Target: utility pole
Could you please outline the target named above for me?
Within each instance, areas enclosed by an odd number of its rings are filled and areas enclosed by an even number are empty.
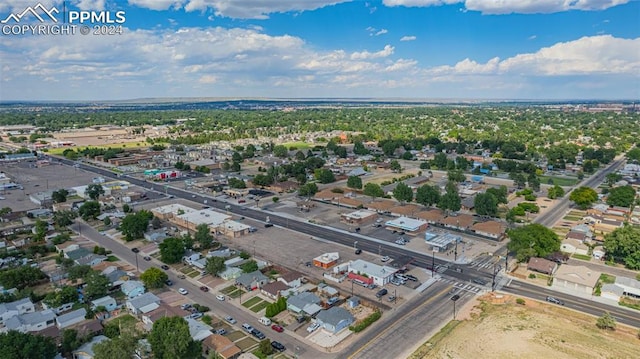
[[[435,273],[435,250],[432,250],[432,278],[434,277]]]
[[[454,262],[458,261],[457,260],[457,252],[458,240],[457,238],[455,242],[454,257]]]

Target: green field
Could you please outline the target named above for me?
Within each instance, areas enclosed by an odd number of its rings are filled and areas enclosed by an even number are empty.
[[[142,141],[138,142],[132,142],[111,144],[86,146],[78,146],[68,147],[54,148],[48,149],[47,153],[55,155],[61,155],[64,151],[68,149],[72,149],[77,151],[81,151],[89,147],[94,148],[130,148],[128,149],[134,148],[149,147],[150,145],[145,142]]]
[[[294,147],[298,150],[307,149],[311,147],[311,144],[299,141],[295,142],[291,142],[282,144],[288,149],[292,147]]]
[[[540,176],[540,182],[543,184],[547,184],[549,179],[551,178],[552,179],[554,184],[556,184],[560,186],[572,186],[576,185],[579,181],[577,178],[555,177],[544,176]]]

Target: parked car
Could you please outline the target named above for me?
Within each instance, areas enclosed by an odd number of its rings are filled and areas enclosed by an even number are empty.
[[[131,251],[135,253],[139,253],[140,250],[136,247],[132,248],[131,247]]]
[[[222,335],[226,335],[228,332],[223,328],[217,330],[216,329],[215,334]]]
[[[242,327],[246,332],[251,333],[252,333],[254,329],[250,324],[246,323],[245,322],[242,326]]]
[[[546,301],[556,304],[560,305],[564,305],[564,302],[561,300],[551,296],[547,296],[546,299]]]
[[[226,319],[224,320],[231,324],[235,324],[237,322],[234,318],[230,316],[227,316],[223,319]]]
[[[151,261],[151,257],[149,256],[145,256],[142,258],[146,261]]]
[[[383,256],[381,259],[382,262],[386,262],[390,260],[390,257],[388,256]]]
[[[356,249],[355,254],[358,255],[362,253],[362,250],[360,249]]]
[[[311,333],[318,329],[320,326],[321,325],[317,322],[315,322],[310,325],[310,326],[307,327],[307,332]]]
[[[372,289],[372,290],[377,288],[377,285],[373,283],[372,283],[368,285],[367,286],[368,289]]]
[[[376,297],[379,298],[380,298],[388,293],[388,290],[384,288],[380,290],[376,293]]]
[[[252,335],[258,339],[261,340],[265,339],[266,337],[262,332],[254,328],[251,332]]]
[[[161,268],[164,270],[169,270],[170,268],[169,266],[165,264],[166,265],[162,265]]]
[[[177,278],[182,279],[186,279],[186,276],[183,274],[181,274],[177,276],[179,277]]]
[[[390,302],[394,302],[396,300],[396,296],[394,295],[392,295],[388,297],[388,301]]]
[[[225,296],[220,294],[218,294],[217,296],[216,294],[216,299],[220,301],[224,301],[225,300]]]
[[[200,289],[200,290],[204,292],[208,292],[209,290],[209,288],[205,286],[201,286]]]
[[[200,312],[196,312],[198,313],[194,313],[189,316],[192,319],[198,319],[202,317],[203,317],[204,314]]]
[[[187,295],[188,293],[188,291],[187,290],[183,288],[179,288],[178,291],[179,293],[183,295]]]
[[[182,304],[181,307],[181,309],[186,310],[187,310],[192,307],[192,305],[188,303],[184,304]]]
[[[168,278],[165,282],[166,285],[168,286],[172,286],[173,284],[173,282],[169,279]]]
[[[263,226],[266,228],[273,227],[273,224],[271,223],[267,223]]]
[[[472,280],[473,283],[481,285],[485,285],[487,282],[484,280],[477,278]]]
[[[272,341],[271,344],[272,347],[276,350],[280,352],[282,352],[286,350],[286,347],[282,344],[276,341]]]
[[[275,324],[274,324],[270,327],[275,331],[280,333],[284,331],[284,328],[282,326]]]

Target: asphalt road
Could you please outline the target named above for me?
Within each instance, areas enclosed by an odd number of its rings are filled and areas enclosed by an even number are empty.
[[[258,322],[257,318],[227,301],[220,301],[215,298],[215,293],[200,291],[199,285],[187,279],[180,279],[174,271],[167,271],[170,280],[174,282],[172,289],[185,288],[190,293],[186,296],[195,302],[209,307],[216,316],[223,318],[228,315],[237,320],[237,329],[244,323],[248,323],[261,331],[270,339],[282,343],[287,349],[286,353],[293,357],[297,348],[297,352],[301,358],[327,359],[336,357],[320,351],[286,332],[278,333]],[[138,265],[138,270],[142,272],[151,267],[160,267],[161,263],[153,259],[148,262],[143,260],[143,256],[135,253],[129,248],[119,242],[101,234],[92,227],[78,219],[70,228],[101,246],[111,250],[116,257],[133,265]]]

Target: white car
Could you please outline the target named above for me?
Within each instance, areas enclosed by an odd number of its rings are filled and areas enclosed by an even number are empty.
[[[388,256],[383,256],[381,259],[382,262],[386,262],[390,260],[390,257]]]
[[[188,291],[187,290],[183,288],[179,288],[178,291],[179,293],[183,295],[187,295],[188,293]]]
[[[316,322],[307,327],[307,332],[311,333],[318,329],[320,326],[320,324]]]
[[[220,294],[218,295],[216,295],[216,299],[220,300],[218,301],[223,301],[225,300],[225,296]]]

